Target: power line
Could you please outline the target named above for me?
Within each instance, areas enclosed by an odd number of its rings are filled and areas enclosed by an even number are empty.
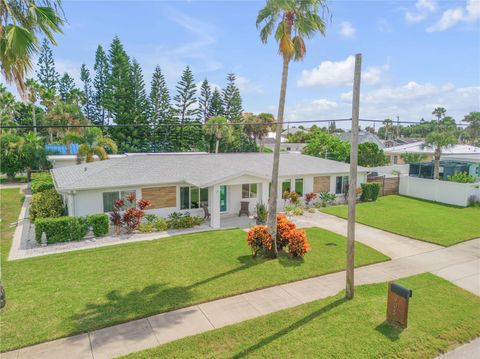
[[[150,128],[167,127],[204,127],[227,126],[243,126],[252,125],[254,126],[265,125],[269,126],[278,124],[277,120],[272,122],[231,122],[224,124],[206,124],[199,122],[195,122],[180,124],[181,123],[173,124],[163,123],[154,125],[146,124],[102,124],[104,125],[96,124],[72,125],[68,124],[62,125],[36,125],[36,129],[49,128],[88,128],[92,127],[109,128],[137,128],[146,127]],[[282,125],[298,124],[296,125],[307,124],[342,122],[347,122],[352,120],[348,118],[346,119],[311,120],[297,121],[284,121]],[[0,125],[0,129],[26,129],[33,128],[33,125]],[[419,125],[428,123],[410,121],[397,121],[397,124]],[[379,123],[383,124],[384,120],[370,119],[359,119],[360,122]],[[459,123],[455,126],[468,126],[468,124]]]

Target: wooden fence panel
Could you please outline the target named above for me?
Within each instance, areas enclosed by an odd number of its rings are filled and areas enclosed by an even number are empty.
[[[388,195],[399,194],[399,181],[400,183],[399,177],[392,177],[379,176],[375,177],[369,177],[366,182],[376,182],[380,184],[380,195],[383,196]]]

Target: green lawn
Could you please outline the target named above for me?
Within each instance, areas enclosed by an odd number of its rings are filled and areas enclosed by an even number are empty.
[[[399,282],[413,289],[413,297],[410,302],[409,327],[402,331],[385,323],[387,283],[356,287],[355,299],[346,302],[342,294],[271,314],[234,325],[175,341],[153,349],[129,355],[130,359],[149,358],[320,358],[432,358],[463,342],[468,341],[480,335],[480,298],[434,275],[428,273],[403,279]]]
[[[1,314],[1,352],[52,339],[84,332],[204,301],[344,269],[345,257],[345,238],[322,229],[314,228],[306,230],[312,248],[303,261],[288,259],[285,255],[276,260],[253,259],[246,243],[246,233],[240,230],[214,231],[179,236],[152,241],[140,242],[60,254],[2,263],[2,270],[8,301]],[[388,260],[386,256],[357,242],[356,251],[356,264],[361,265]],[[20,197],[8,192],[9,197],[2,197],[2,212],[7,218],[2,223],[2,228],[18,216]],[[2,233],[4,244],[12,234],[11,230]]]
[[[434,243],[445,246],[449,246],[467,240],[480,237],[480,208],[470,207],[464,208],[445,205],[398,195],[379,197],[376,202],[363,203],[357,204],[357,222],[409,237]],[[347,219],[348,209],[346,205],[323,208],[323,212],[338,216]]]

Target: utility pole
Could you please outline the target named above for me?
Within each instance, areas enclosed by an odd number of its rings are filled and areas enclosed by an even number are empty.
[[[355,67],[353,88],[352,109],[352,127],[349,182],[348,193],[348,217],[347,240],[346,286],[346,299],[353,299],[354,295],[354,255],[355,233],[355,217],[357,174],[358,152],[359,109],[361,73],[361,68],[362,54],[355,54]]]
[[[399,123],[399,115],[397,115],[397,127],[396,132],[397,132],[396,136],[397,134],[397,140],[399,137],[399,130],[400,132]]]

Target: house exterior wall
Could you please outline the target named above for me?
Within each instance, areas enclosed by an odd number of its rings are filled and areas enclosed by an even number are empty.
[[[198,215],[203,216],[204,212],[202,208],[196,209],[192,209],[180,210],[180,187],[189,185],[184,183],[179,183],[162,186],[143,187],[125,187],[91,190],[81,190],[70,193],[65,193],[64,198],[70,215],[83,216],[92,214],[103,213],[103,193],[115,191],[135,191],[137,199],[143,198],[145,193],[153,193],[150,188],[154,188],[158,191],[159,187],[175,187],[175,206],[154,208],[148,209],[144,212],[166,217],[173,212],[188,212],[194,215]],[[249,209],[251,214],[255,214],[255,207],[259,201],[267,204],[268,198],[263,198],[267,196],[269,189],[269,181],[261,178],[245,175],[234,179],[228,180],[223,183],[209,187],[209,199],[208,206],[211,213],[213,208],[214,188],[220,185],[227,185],[227,211],[221,215],[227,215],[238,214],[241,200],[250,202]],[[285,177],[279,177],[278,204],[278,208],[282,209],[284,204],[282,198],[281,183],[288,179],[294,184],[295,179],[303,178],[303,194],[309,193],[314,191],[314,177],[322,175],[316,175]],[[257,183],[257,194],[256,198],[242,199],[242,185],[247,183]],[[329,184],[330,192],[335,193],[335,184],[336,176],[345,176],[349,173],[341,173],[329,175]],[[358,173],[358,187],[361,183],[366,182],[366,173]],[[173,204],[172,199],[164,203]],[[167,191],[171,194],[171,190]]]

